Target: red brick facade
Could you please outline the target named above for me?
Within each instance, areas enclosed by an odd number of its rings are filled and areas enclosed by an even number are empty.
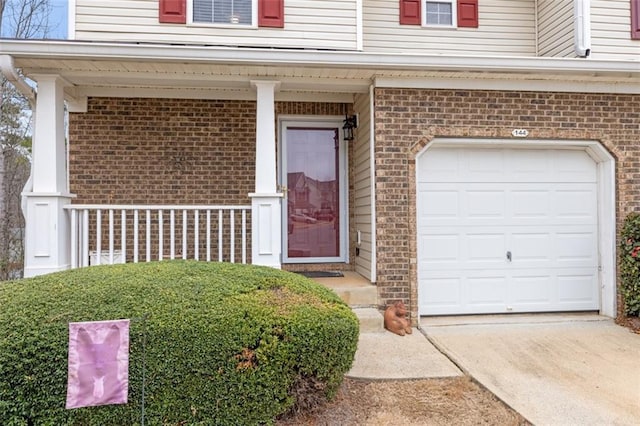
[[[619,225],[628,212],[640,209],[640,95],[630,95],[492,91],[394,89],[376,89],[375,93],[377,254],[377,272],[380,304],[397,298],[411,304],[412,315],[417,315],[417,302],[416,239],[416,215],[415,156],[435,137],[511,138],[512,129],[523,128],[528,129],[530,139],[597,140],[616,158],[616,183],[617,217]]]
[[[415,160],[417,153],[436,137],[511,138],[512,129],[526,128],[531,139],[599,141],[616,159],[616,191],[618,224],[629,211],[640,209],[640,95],[629,95],[494,91],[397,89],[379,89],[375,91],[375,137],[377,248],[377,280],[380,306],[400,298],[410,305],[414,318],[417,313],[416,231]],[[99,98],[89,100],[88,113],[70,114],[70,161],[71,191],[79,196],[74,203],[171,204],[250,204],[249,194],[254,188],[255,136],[255,101],[231,101]],[[276,115],[340,115],[344,113],[343,104],[276,102]],[[286,265],[286,269],[351,269],[352,261],[348,264]],[[349,151],[350,186],[349,203],[354,206],[353,151]],[[350,223],[355,223],[350,209]],[[350,242],[355,231],[350,229]]]
[[[255,159],[256,101],[159,99],[89,98],[87,113],[71,113],[69,122],[70,184],[71,193],[77,194],[74,204],[146,204],[247,205],[252,202],[248,196],[255,188]],[[276,102],[276,118],[280,115],[343,115],[344,104],[326,103]],[[316,268],[350,268],[343,264],[314,266]],[[291,268],[308,268],[302,264]]]

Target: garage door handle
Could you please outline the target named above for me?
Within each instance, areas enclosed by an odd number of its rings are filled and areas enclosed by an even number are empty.
[[[513,261],[512,260],[512,255],[511,251],[507,251],[506,253],[506,257],[509,262]]]

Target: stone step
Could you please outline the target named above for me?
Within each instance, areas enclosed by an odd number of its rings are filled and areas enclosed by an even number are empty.
[[[352,308],[353,312],[355,313],[359,320],[360,326],[360,334],[365,333],[375,333],[384,331],[383,322],[383,317],[381,313],[375,308]]]
[[[372,285],[367,287],[360,287],[356,288],[350,287],[340,287],[332,288],[338,295],[343,300],[351,307],[371,307],[377,305],[377,288]]]
[[[315,281],[331,289],[351,307],[377,307],[377,287],[369,282],[367,279],[356,273],[351,271],[345,271],[343,277],[321,278],[314,278]]]

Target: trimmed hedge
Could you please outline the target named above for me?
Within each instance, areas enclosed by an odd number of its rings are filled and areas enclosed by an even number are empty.
[[[105,425],[139,424],[141,420],[143,357],[145,364],[145,423],[150,424],[267,424],[305,399],[311,389],[331,399],[352,363],[358,340],[358,321],[354,314],[333,292],[302,276],[270,268],[235,264],[188,261],[165,261],[149,263],[90,267],[0,284],[0,424]],[[108,320],[130,318],[129,404],[65,410],[69,322]]]
[[[631,316],[640,316],[640,214],[636,213],[631,213],[626,217],[621,234],[620,259],[620,290],[623,297],[624,309],[625,314]]]

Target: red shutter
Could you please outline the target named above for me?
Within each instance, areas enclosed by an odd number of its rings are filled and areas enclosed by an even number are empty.
[[[284,28],[284,0],[258,0],[258,25],[261,27],[269,27]]]
[[[467,27],[478,28],[478,0],[458,0],[457,11],[457,27]]]
[[[400,0],[400,15],[399,20],[401,25],[421,25],[421,0]]]
[[[186,0],[159,0],[159,23],[171,23],[186,24]]]
[[[640,0],[631,0],[631,38],[634,39],[640,40]]]

